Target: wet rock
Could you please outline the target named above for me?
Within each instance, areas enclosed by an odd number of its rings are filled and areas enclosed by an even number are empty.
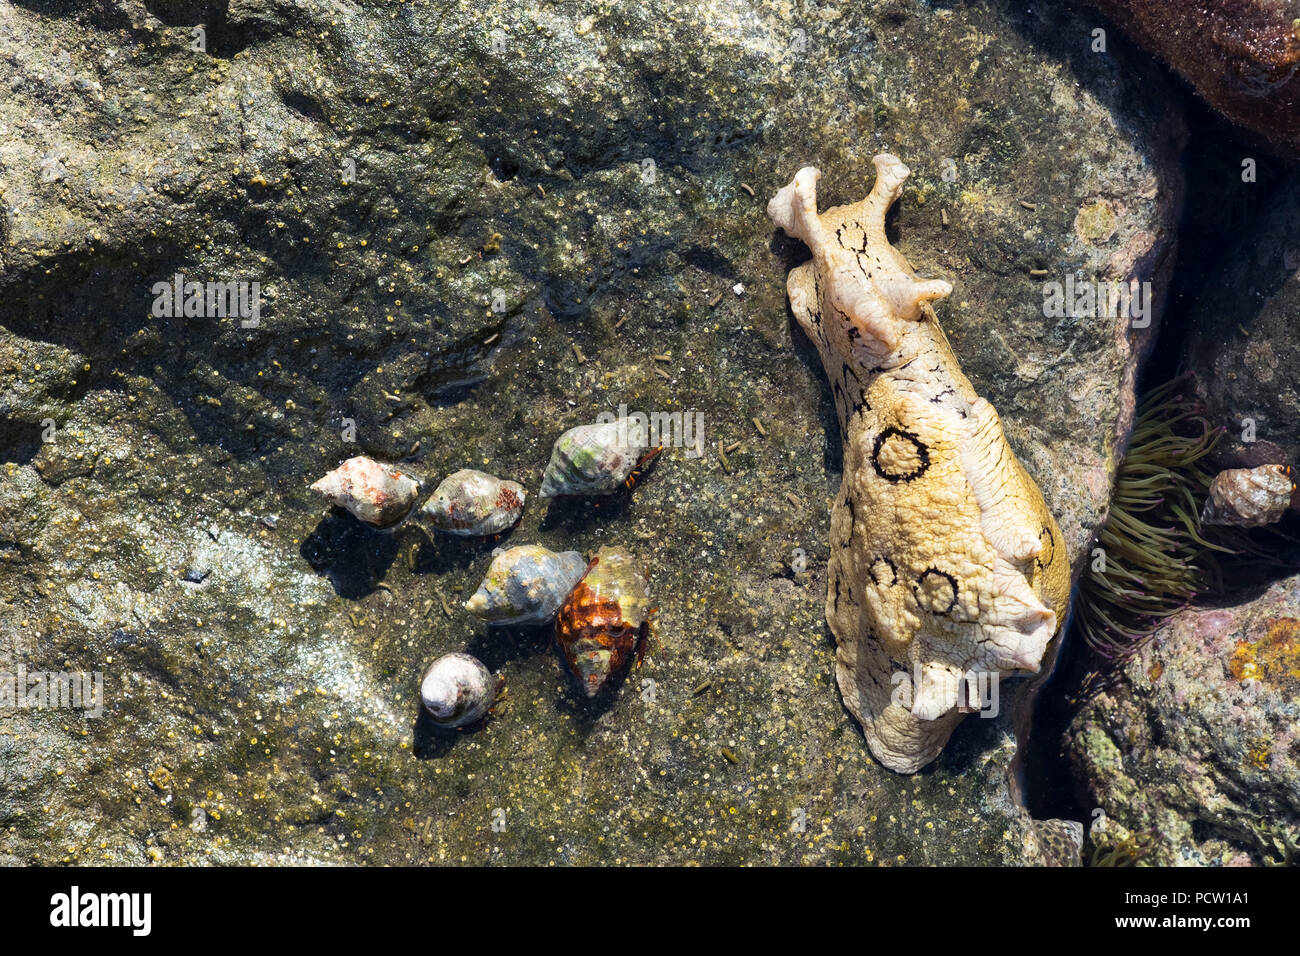
[[[1275,583],[1261,595],[1234,607],[1182,611],[1159,629],[1154,640],[1123,667],[1119,680],[1090,699],[1070,726],[1068,748],[1079,787],[1088,805],[1101,808],[1107,818],[1150,843],[1148,862],[1165,865],[1283,862],[1300,849],[1300,621],[1300,576]]]
[[[1294,319],[1300,308],[1300,176],[1293,175],[1281,183],[1259,224],[1238,237],[1230,252],[1205,284],[1206,291],[1195,307],[1185,357],[1196,393],[1208,409],[1210,424],[1226,429],[1217,456],[1223,467],[1251,468],[1266,464],[1292,464],[1300,462],[1300,394],[1292,370],[1300,366],[1300,335]]]
[[[1300,66],[1300,6],[1292,0],[1211,0],[1199,3],[1168,3],[1163,0],[1091,0],[1131,37],[1173,67],[1215,108],[1235,122],[1254,132],[1259,138],[1293,154],[1300,151],[1300,81],[1295,77]]]
[[[819,165],[828,203],[859,198],[882,148],[902,155],[914,171],[890,230],[918,271],[955,285],[939,316],[971,380],[992,403],[1059,520],[1076,563],[1103,512],[1141,351],[1156,326],[1180,200],[1179,128],[1141,64],[1087,53],[1090,24],[1055,5],[864,3],[798,14],[786,5],[672,2],[502,7],[406,2],[401,11],[244,0],[194,50],[194,4],[0,5],[0,193],[0,563],[0,671],[17,661],[105,675],[109,703],[102,719],[20,709],[0,714],[0,781],[0,828],[23,861],[192,862],[1020,862],[1058,858],[1059,828],[1038,829],[1014,806],[1006,783],[1019,682],[1004,687],[998,719],[968,719],[932,770],[904,779],[873,764],[833,685],[833,649],[824,621],[829,508],[841,470],[831,399],[812,347],[794,330],[784,301],[785,273],[801,253],[766,220],[765,200],[803,164]],[[618,409],[703,415],[705,456],[671,442],[629,504],[530,507],[515,536],[560,551],[617,543],[646,556],[660,612],[648,657],[604,710],[577,702],[544,636],[491,633],[459,607],[487,570],[489,550],[431,541],[412,525],[387,536],[325,516],[307,485],[344,459],[365,454],[430,478],[473,464],[536,489],[556,435]],[[480,731],[448,740],[426,735],[418,718],[421,665],[463,649],[506,677],[514,704]],[[1046,282],[1151,279],[1153,321],[1043,314]],[[258,284],[258,316],[208,309],[208,282]],[[213,572],[196,587],[175,572],[200,558]],[[166,289],[201,282],[192,315]],[[57,757],[61,777],[34,760],[27,743]],[[61,431],[44,452],[38,429],[52,415]],[[147,777],[161,764],[171,774],[165,795]]]

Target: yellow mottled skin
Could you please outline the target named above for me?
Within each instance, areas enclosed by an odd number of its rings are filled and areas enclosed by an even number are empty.
[[[814,258],[790,272],[787,291],[795,317],[820,351],[838,411],[845,455],[843,482],[832,512],[827,619],[837,641],[837,677],[846,705],[861,724],[873,755],[890,770],[913,773],[937,757],[965,710],[979,707],[977,696],[961,693],[972,676],[1036,671],[1067,610],[1070,575],[1063,537],[1039,490],[1006,442],[998,415],[965,378],[929,303],[951,293],[948,282],[920,279],[885,236],[884,219],[910,171],[897,157],[875,156],[876,182],[862,202],[816,212],[817,169],[805,168],[769,202],[769,216],[788,234],[806,242]]]

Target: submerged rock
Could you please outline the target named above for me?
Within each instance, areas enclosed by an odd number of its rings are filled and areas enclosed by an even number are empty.
[[[859,198],[882,149],[905,155],[914,173],[889,229],[918,272],[953,284],[938,317],[975,388],[997,408],[1012,447],[1042,489],[1076,565],[1104,510],[1142,348],[1156,328],[1181,197],[1178,124],[1141,62],[1087,53],[1091,22],[1059,5],[865,0],[804,14],[786,3],[659,0],[492,6],[458,0],[385,6],[242,0],[199,50],[182,5],[123,0],[105,4],[0,4],[0,194],[0,670],[50,665],[106,673],[105,718],[24,709],[1,713],[0,820],[7,851],[27,862],[143,862],[154,834],[169,862],[842,863],[1022,863],[1036,832],[1006,788],[1013,714],[1025,682],[1006,683],[997,717],[968,717],[931,769],[904,780],[871,761],[833,686],[834,653],[824,627],[828,510],[843,467],[829,388],[785,305],[784,276],[802,253],[767,221],[763,203],[802,164],[822,167],[827,204]],[[637,490],[634,507],[527,509],[514,535],[558,552],[618,542],[653,563],[657,644],[610,708],[574,718],[553,653],[494,633],[460,608],[490,563],[481,549],[425,540],[411,521],[387,537],[325,521],[306,481],[359,454],[434,477],[473,464],[537,487],[555,434],[627,403],[631,412],[697,412],[704,422],[703,458],[661,437],[667,466]],[[509,680],[512,705],[469,740],[428,741],[417,733],[420,664],[465,648]],[[1044,312],[1049,289],[1074,280],[1151,280],[1150,321]],[[258,321],[206,308],[209,284],[259,282]],[[174,575],[205,537],[214,573],[198,588]],[[194,315],[164,313],[177,277],[200,286]],[[500,833],[483,824],[497,806],[509,815]],[[148,776],[160,764],[171,770],[166,794]],[[41,175],[52,154],[62,177]]]
[[[1090,698],[1070,725],[1067,745],[1082,798],[1131,833],[1149,842],[1149,863],[1167,865],[1281,862],[1300,849],[1300,622],[1300,576],[1274,583],[1258,598],[1233,607],[1184,610],[1165,623],[1139,654],[1123,666],[1119,681]]]
[[[1254,132],[1261,139],[1294,154],[1300,151],[1300,6],[1277,0],[1202,0],[1198,2],[1159,0],[1091,0],[1139,44],[1160,57],[1191,83],[1200,95],[1228,118]]]
[[[1300,311],[1300,173],[1283,180],[1259,223],[1238,236],[1227,255],[1206,282],[1206,290],[1194,308],[1184,356],[1197,394],[1208,410],[1211,425],[1225,428],[1218,457],[1225,466],[1252,468],[1264,464],[1300,464],[1300,388],[1293,370],[1300,368],[1300,329],[1294,319]]]

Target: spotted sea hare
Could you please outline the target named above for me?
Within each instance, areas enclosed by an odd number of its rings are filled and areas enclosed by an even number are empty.
[[[910,170],[896,157],[881,154],[874,159],[877,180],[861,203],[816,212],[817,169],[804,167],[768,204],[769,217],[789,235],[806,242],[814,258],[789,273],[787,294],[796,319],[819,350],[839,416],[845,459],[843,480],[832,511],[827,617],[837,642],[837,679],[847,707],[862,725],[869,747],[880,763],[897,772],[914,772],[936,758],[974,698],[967,690],[1015,672],[1035,672],[1066,613],[1071,578],[1062,535],[1039,490],[1006,442],[998,415],[966,379],[928,302],[948,296],[952,287],[942,280],[921,280],[885,236],[885,214],[899,195]]]

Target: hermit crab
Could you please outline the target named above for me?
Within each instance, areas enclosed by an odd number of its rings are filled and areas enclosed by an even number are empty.
[[[563,601],[582,577],[587,566],[581,554],[574,551],[555,553],[541,546],[529,545],[497,551],[486,575],[478,589],[465,604],[467,610],[495,625],[545,624],[553,618]]]
[[[644,566],[622,547],[604,547],[599,550],[588,566],[585,574],[565,600],[556,617],[556,640],[570,670],[587,697],[595,697],[610,679],[622,671],[634,656],[640,661],[649,637],[651,614],[649,584]]]
[[[434,527],[448,534],[468,536],[488,536],[502,533],[515,525],[522,515],[527,495],[522,485],[513,481],[499,479],[492,475],[472,469],[461,469],[443,479],[419,513]]]
[[[1225,525],[1249,528],[1260,527],[1279,521],[1290,505],[1295,488],[1290,467],[1279,464],[1269,464],[1249,469],[1231,469],[1220,472],[1211,483],[1201,519],[1204,524]]]
[[[401,524],[414,510],[420,491],[420,482],[391,466],[382,464],[362,455],[348,460],[311,485],[311,489],[322,494],[334,505],[345,509],[362,522],[382,530],[390,530]]]
[[[608,495],[629,487],[634,475],[644,468],[662,449],[649,447],[647,427],[636,418],[624,418],[576,427],[563,433],[555,442],[550,460],[544,472],[540,493],[543,498]]]

